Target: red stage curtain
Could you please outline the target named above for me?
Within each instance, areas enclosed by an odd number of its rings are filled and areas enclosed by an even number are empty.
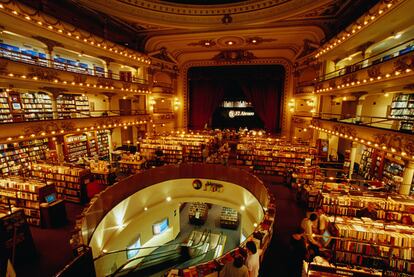
[[[252,82],[250,79],[245,81],[239,81],[240,86],[247,98],[252,104],[255,110],[264,124],[265,129],[272,132],[279,131],[280,127],[280,106],[281,96],[280,91],[280,86],[277,81],[271,80],[263,80]]]
[[[190,128],[195,129],[203,129],[206,123],[210,126],[211,120],[212,115],[215,110],[220,104],[223,100],[224,94],[224,86],[221,81],[217,80],[190,80],[190,87]]]

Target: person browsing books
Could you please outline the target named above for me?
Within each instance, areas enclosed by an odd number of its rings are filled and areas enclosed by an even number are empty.
[[[234,260],[235,261],[226,263],[223,268],[219,273],[219,277],[249,277],[249,272],[247,266],[243,264],[244,261],[242,256],[238,255],[234,258]]]
[[[246,264],[249,273],[249,277],[258,277],[259,273],[260,263],[260,250],[258,250],[254,241],[248,241],[246,244],[247,255]]]
[[[369,202],[366,208],[364,208],[356,212],[356,217],[360,217],[358,218],[365,217],[373,219],[371,220],[376,220],[377,218],[376,206],[375,203]]]

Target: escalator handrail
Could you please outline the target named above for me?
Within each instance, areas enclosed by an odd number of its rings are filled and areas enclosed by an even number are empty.
[[[133,248],[123,249],[114,250],[101,253],[100,255],[94,258],[94,262],[103,257],[113,254],[134,250],[139,250],[146,249],[157,248],[165,246],[177,245],[184,244],[181,242],[177,242],[179,243],[168,243],[160,245],[144,247]],[[198,245],[200,241],[205,232],[208,230],[206,228],[203,232],[202,236],[201,235],[199,242],[197,243]]]
[[[123,264],[113,273],[109,276],[114,276],[118,273],[122,271],[123,268],[130,263],[138,259],[145,258],[146,258],[157,255],[171,252],[171,254],[173,254],[177,253],[176,249],[172,250],[171,250],[155,253],[151,253],[147,255],[135,257],[131,259],[128,260]],[[205,244],[206,239],[211,236],[211,230],[204,230],[198,244],[188,247],[191,249],[200,247],[200,246]],[[177,244],[181,244],[181,246],[186,246],[185,244],[181,243],[175,243],[171,244],[165,244],[158,247],[173,245]],[[134,271],[141,263],[140,263],[135,266],[134,266],[130,272]],[[207,231],[207,234],[204,239],[203,242],[200,242],[202,237]],[[125,250],[117,250],[117,252],[127,251],[129,250],[133,250],[133,248]],[[139,249],[145,249],[144,247],[142,248],[136,248]],[[150,248],[154,248],[152,247],[147,247],[147,249]],[[166,255],[164,256],[169,256],[167,255]]]

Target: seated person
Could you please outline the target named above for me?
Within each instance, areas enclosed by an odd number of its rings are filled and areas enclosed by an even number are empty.
[[[369,202],[366,208],[364,208],[356,212],[356,217],[360,217],[358,218],[365,217],[373,219],[371,220],[376,220],[377,218],[376,206],[375,203]]]

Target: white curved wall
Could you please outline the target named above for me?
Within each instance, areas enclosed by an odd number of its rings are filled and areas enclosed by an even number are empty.
[[[238,210],[242,216],[241,229],[250,235],[254,230],[254,223],[259,223],[262,219],[264,214],[261,205],[253,195],[244,188],[231,183],[220,181],[201,179],[203,185],[208,181],[223,185],[223,192],[204,191],[204,187],[198,191],[191,186],[194,179],[177,179],[160,183],[139,191],[127,198],[110,211],[100,223],[96,229],[89,244],[92,248],[94,257],[100,256],[103,249],[110,251],[124,249],[130,245],[133,240],[140,236],[142,246],[159,245],[174,239],[180,231],[179,207],[180,203],[189,202],[205,202],[233,208]],[[115,268],[126,262],[125,252],[118,255],[110,255],[96,264],[97,276],[103,276],[111,267]],[[158,236],[152,236],[152,225],[166,217],[169,219],[170,230]],[[167,196],[171,196],[171,201],[166,201]],[[141,251],[140,255],[146,254],[145,251]],[[246,207],[243,211],[241,206]],[[147,207],[147,212],[143,209]]]

